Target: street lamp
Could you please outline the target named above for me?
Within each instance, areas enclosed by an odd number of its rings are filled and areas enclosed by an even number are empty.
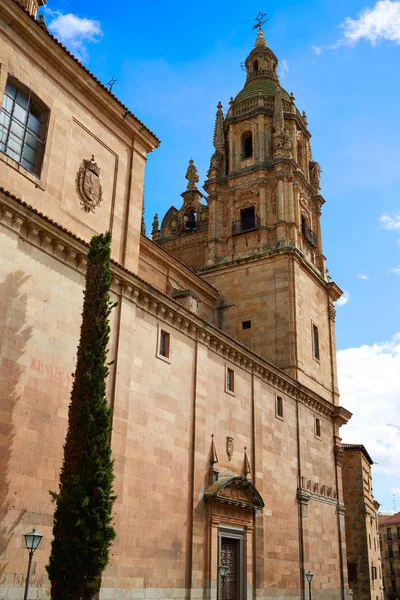
[[[309,570],[306,574],[307,582],[308,580],[309,590],[309,600],[311,600],[311,584],[314,574],[310,571]]]
[[[25,541],[26,547],[29,552],[29,558],[25,590],[24,596],[24,600],[27,600],[28,596],[29,585],[31,568],[33,554],[38,547],[42,539],[43,535],[36,532],[35,528],[33,528],[32,532],[24,534]]]
[[[224,600],[225,592],[225,579],[228,573],[229,569],[229,567],[225,565],[221,564],[218,568],[220,578],[221,594],[221,599],[219,600]]]

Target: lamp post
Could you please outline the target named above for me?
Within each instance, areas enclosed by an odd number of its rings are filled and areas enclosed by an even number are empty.
[[[311,600],[311,584],[314,574],[310,571],[309,570],[306,574],[307,582],[308,580],[309,590],[309,600]]]
[[[38,547],[41,541],[43,535],[36,532],[35,528],[33,528],[32,532],[24,534],[25,541],[26,547],[29,552],[29,558],[25,590],[24,596],[24,600],[27,600],[28,596],[30,576],[32,560],[33,555],[35,551]]]
[[[228,566],[221,564],[218,568],[220,578],[220,582],[221,596],[220,600],[224,600],[225,592],[225,579],[227,575],[229,570]]]

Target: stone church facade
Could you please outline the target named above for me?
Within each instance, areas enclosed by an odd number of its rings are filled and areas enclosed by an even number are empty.
[[[114,360],[108,383],[108,398],[113,410],[112,448],[115,461],[115,524],[117,535],[102,583],[101,598],[197,598],[231,600],[307,597],[306,571],[314,572],[313,595],[340,600],[349,597],[344,516],[340,427],[352,416],[339,403],[335,357],[334,304],[342,292],[327,276],[320,231],[321,197],[318,165],[312,158],[306,117],[298,112],[293,99],[279,84],[276,57],[267,46],[261,30],[246,62],[247,80],[225,115],[218,104],[214,136],[214,150],[203,195],[197,187],[198,177],[194,162],[189,163],[182,208],[171,208],[160,223],[153,221],[153,242],[141,233],[145,156],[159,145],[157,137],[49,34],[42,20],[36,20],[37,0],[4,0],[0,6],[0,249],[0,390],[1,412],[0,463],[0,598],[10,600],[22,596],[27,563],[23,534],[34,526],[45,536],[34,557],[31,597],[48,599],[49,587],[45,572],[50,547],[53,508],[48,491],[57,488],[79,329],[88,242],[93,234],[112,230],[112,297],[119,304],[112,314],[110,355]],[[217,570],[221,563],[230,567],[222,591]]]

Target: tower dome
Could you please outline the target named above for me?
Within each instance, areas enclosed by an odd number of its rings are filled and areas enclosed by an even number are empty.
[[[242,106],[257,100],[261,96],[268,102],[268,96],[271,104],[276,91],[276,84],[279,83],[277,73],[278,59],[271,49],[267,47],[265,38],[262,29],[259,30],[254,47],[246,59],[245,63],[247,75],[245,84],[243,88],[237,95],[233,101],[233,108],[241,112]],[[290,101],[290,96],[285,89],[281,87],[282,98]]]

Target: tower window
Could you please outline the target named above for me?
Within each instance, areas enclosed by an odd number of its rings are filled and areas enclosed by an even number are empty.
[[[298,165],[302,168],[304,168],[303,161],[303,148],[301,142],[298,142],[297,147],[297,161]]]
[[[241,231],[243,231],[250,230],[255,228],[255,210],[254,206],[244,209],[243,208],[240,212],[240,225]]]
[[[251,329],[251,320],[244,320],[246,321],[242,321],[242,329],[245,330]]]
[[[22,165],[26,169],[36,175],[40,174],[44,151],[45,134],[48,120],[49,110],[33,93],[14,78],[9,77],[6,86],[0,116],[0,150]]]
[[[314,324],[312,324],[312,337],[313,353],[313,357],[317,360],[321,359],[320,358],[319,339],[319,334],[318,327]]]
[[[251,132],[247,132],[243,134],[242,140],[242,153],[243,159],[249,158],[253,156],[253,149],[252,134]]]
[[[255,60],[253,63],[253,71],[258,71],[259,69],[259,65],[258,60]]]

